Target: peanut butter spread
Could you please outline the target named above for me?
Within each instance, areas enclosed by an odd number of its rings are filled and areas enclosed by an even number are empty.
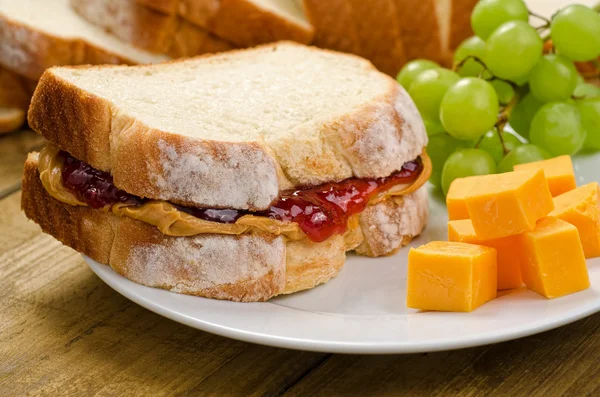
[[[291,240],[300,240],[307,237],[296,222],[284,222],[263,216],[245,215],[240,218],[234,223],[222,223],[209,221],[198,218],[181,210],[167,201],[151,200],[140,205],[120,204],[113,205],[102,210],[109,211],[118,216],[123,216],[142,221],[158,228],[163,234],[171,236],[191,236],[201,234],[222,234],[237,235],[245,233],[257,233],[275,235],[282,235]],[[74,194],[65,188],[62,182],[63,159],[59,154],[60,150],[56,146],[49,144],[41,150],[39,160],[40,179],[44,187],[52,197],[64,203],[77,206],[87,206],[87,204],[77,199]],[[378,203],[390,197],[405,195],[415,191],[425,183],[431,174],[431,161],[424,152],[422,156],[424,167],[420,175],[413,183],[399,185],[372,198],[369,205]],[[358,219],[354,216],[349,219],[349,225],[356,223]]]

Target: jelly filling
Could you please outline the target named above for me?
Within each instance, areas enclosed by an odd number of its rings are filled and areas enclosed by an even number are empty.
[[[415,160],[405,163],[400,170],[387,177],[367,179],[350,178],[340,182],[329,183],[313,187],[307,187],[282,192],[277,201],[267,210],[256,212],[231,209],[197,208],[177,206],[179,209],[203,220],[222,223],[233,223],[242,216],[250,214],[288,222],[295,222],[312,241],[321,242],[336,234],[344,233],[347,229],[348,218],[365,210],[372,197],[397,185],[410,183],[416,180],[423,169],[423,163],[420,157]],[[93,168],[88,164],[73,157],[65,152],[61,152],[64,162],[62,173],[62,182],[78,199],[93,208],[98,209],[120,203],[132,205],[141,205],[147,200],[133,195],[115,187],[111,174]]]

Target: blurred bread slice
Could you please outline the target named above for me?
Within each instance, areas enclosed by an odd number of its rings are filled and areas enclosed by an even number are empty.
[[[16,108],[9,108],[0,106],[0,134],[11,132],[19,129],[24,125],[25,119],[26,114],[24,110]]]
[[[373,1],[349,0],[303,0],[309,20],[315,27],[315,44],[322,47],[358,54],[370,60],[381,70],[394,76],[406,61],[419,58],[431,59],[447,66],[451,64],[452,51],[466,38],[472,35],[470,24],[470,14],[477,0],[381,0]]]
[[[176,15],[168,15],[138,4],[133,0],[70,0],[70,4],[77,13],[91,23],[102,28],[126,42],[146,50],[158,53],[165,53],[174,58],[192,56],[207,53],[225,51],[234,48],[231,44],[213,35],[207,31],[180,18]]]
[[[58,65],[97,64],[120,64],[154,63],[169,59],[165,56],[153,54],[125,43],[107,33],[102,29],[92,25],[76,14],[70,7],[67,0],[0,0],[0,65],[29,79],[37,80],[47,68]]]
[[[35,82],[29,81],[5,69],[0,68],[0,133],[10,132],[21,128],[25,122],[27,109],[29,105],[35,86]]]
[[[471,12],[479,0],[451,0],[451,14],[449,32],[449,48],[454,51],[460,44],[464,40],[474,34],[470,25]],[[441,0],[445,2],[450,0]]]
[[[170,15],[178,14],[192,23],[205,29],[223,39],[240,47],[247,47],[282,40],[289,40],[307,44],[312,41],[314,31],[312,26],[307,22],[302,6],[293,0],[134,0],[139,4]]]

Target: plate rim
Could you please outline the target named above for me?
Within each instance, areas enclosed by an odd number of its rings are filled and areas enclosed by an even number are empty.
[[[554,316],[551,321],[539,320],[530,324],[526,327],[512,327],[511,329],[484,333],[480,336],[473,336],[463,339],[449,338],[415,343],[400,340],[392,342],[373,343],[351,342],[342,341],[338,342],[322,341],[306,338],[294,338],[262,332],[256,332],[219,324],[196,317],[192,317],[161,305],[160,303],[138,294],[136,290],[155,289],[131,281],[113,271],[110,267],[99,263],[86,256],[82,255],[91,270],[112,289],[131,301],[157,314],[169,319],[202,331],[237,340],[268,346],[297,350],[327,353],[356,354],[409,354],[453,350],[480,346],[498,343],[521,338],[537,334],[569,324],[589,316],[600,311],[600,299],[587,304],[565,316]],[[242,305],[269,305],[265,301],[256,303],[238,303]],[[132,288],[122,288],[117,281],[119,279]],[[326,313],[308,312],[315,315],[327,315]],[[196,299],[211,300],[203,297],[192,297]],[[173,292],[161,290],[166,293],[180,295]],[[293,308],[284,307],[290,310],[301,310]]]

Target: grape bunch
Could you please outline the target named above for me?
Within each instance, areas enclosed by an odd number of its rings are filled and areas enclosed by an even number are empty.
[[[577,68],[583,62],[592,62],[598,71],[597,59],[600,55],[600,16],[596,10],[580,5],[570,5],[560,10],[549,20],[529,11],[523,0],[480,0],[473,10],[471,22],[475,36],[466,39],[455,51],[453,69],[447,69],[429,60],[415,60],[405,65],[396,79],[408,92],[415,103],[424,121],[429,139],[428,152],[433,164],[431,182],[446,193],[453,179],[462,177],[512,171],[514,165],[566,154],[573,155],[582,150],[600,150],[600,88],[585,82]],[[504,131],[509,125],[513,130]]]

